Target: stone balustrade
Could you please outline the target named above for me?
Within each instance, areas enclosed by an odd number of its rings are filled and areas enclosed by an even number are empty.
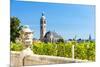
[[[20,67],[16,65],[20,65],[18,64],[22,63],[22,65],[27,66],[35,65],[48,64],[60,64],[64,63],[62,64],[67,63],[77,63],[90,62],[86,60],[84,60],[75,59],[62,57],[52,56],[42,55],[38,55],[34,54],[33,56],[27,56],[22,60],[23,61],[19,63],[18,60],[20,60],[20,56],[19,58],[20,52],[11,51],[11,67]]]

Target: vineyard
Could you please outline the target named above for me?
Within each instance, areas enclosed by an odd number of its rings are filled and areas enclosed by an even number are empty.
[[[93,41],[86,41],[82,42],[72,41],[68,41],[70,42],[62,43],[64,42],[55,43],[51,43],[47,42],[49,43],[39,42],[33,42],[33,45],[31,47],[32,51],[36,54],[42,55],[57,56],[69,58],[72,58],[72,45],[74,45],[74,57],[75,59],[79,59],[86,60],[95,61],[95,42]],[[21,51],[23,48],[22,44],[18,43],[11,43],[11,50],[14,51]]]

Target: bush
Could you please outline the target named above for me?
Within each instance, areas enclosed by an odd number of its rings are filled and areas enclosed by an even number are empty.
[[[72,57],[72,46],[74,43],[75,47],[74,51],[75,53],[75,58],[77,59],[81,59],[85,60],[83,59],[92,60],[94,61],[95,59],[95,42],[84,42],[78,43],[74,41],[73,42],[61,43],[63,42],[57,43],[44,43],[42,42],[37,44],[33,44],[33,52],[37,53],[35,54],[48,55],[58,56],[70,58]],[[89,48],[86,47],[89,45]]]
[[[75,53],[75,59],[83,59],[84,60],[85,59],[95,61],[95,42],[93,41],[92,43],[91,41],[81,42],[79,43],[75,41],[71,41],[66,43],[61,42],[57,43],[48,43],[50,42],[46,43],[42,42],[37,43],[39,42],[33,43],[32,48],[32,49],[35,54],[44,55],[59,56],[61,57],[72,58],[72,45],[75,45],[74,53],[75,51],[74,55]],[[21,51],[23,48],[21,44],[19,43],[12,43],[11,46],[11,50],[16,51]]]
[[[10,50],[15,51],[21,51],[23,48],[22,44],[18,43],[11,43],[11,44],[10,48],[11,46]]]

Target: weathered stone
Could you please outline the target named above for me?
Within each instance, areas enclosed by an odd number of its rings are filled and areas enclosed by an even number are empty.
[[[45,64],[57,64],[70,63],[81,63],[90,62],[86,60],[84,60],[74,59],[74,60],[71,58],[60,57],[54,56],[40,55],[32,54],[34,55],[28,55],[24,57],[24,60],[20,61],[21,60],[19,56],[20,56],[20,52],[13,52],[12,50],[11,55],[11,66],[14,67],[20,67],[21,65],[28,66],[38,65]]]

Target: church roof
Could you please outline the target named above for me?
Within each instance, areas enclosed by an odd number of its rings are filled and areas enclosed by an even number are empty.
[[[44,12],[42,12],[42,16],[41,19],[46,19],[45,15],[44,17]]]
[[[52,36],[56,38],[63,38],[55,32],[49,31],[45,34],[45,37],[50,36]]]
[[[46,17],[44,16],[42,16],[41,19],[46,19]]]

